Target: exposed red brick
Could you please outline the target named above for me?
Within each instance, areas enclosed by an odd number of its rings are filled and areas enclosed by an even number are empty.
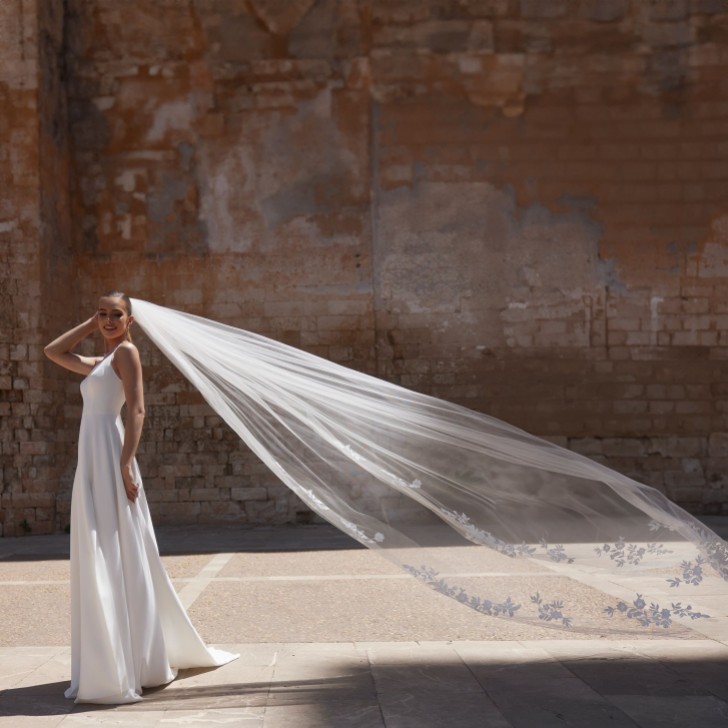
[[[638,3],[615,0],[440,0],[181,3],[155,0],[122,10],[115,0],[46,2],[2,3],[0,17],[0,161],[0,342],[2,533],[44,532],[67,525],[79,403],[76,378],[42,361],[42,344],[92,311],[97,294],[111,288],[251,329],[367,372],[480,409],[571,445],[654,485],[697,512],[728,513],[722,440],[728,411],[724,374],[728,351],[728,107],[725,80],[728,11],[714,1]],[[152,507],[163,521],[292,521],[305,510],[221,423],[167,362],[138,335],[146,369],[148,418],[140,454]]]

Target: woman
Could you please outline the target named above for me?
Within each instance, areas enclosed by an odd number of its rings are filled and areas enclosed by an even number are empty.
[[[65,368],[86,376],[81,385],[84,404],[79,437],[78,463],[73,485],[71,519],[72,667],[72,683],[65,696],[80,702],[116,704],[140,701],[142,688],[165,684],[174,679],[178,668],[222,665],[239,656],[206,647],[190,622],[162,565],[135,456],[145,415],[141,364],[138,351],[131,340],[130,329],[133,321],[131,300],[123,293],[116,291],[101,296],[96,314],[44,347],[47,358]],[[83,356],[72,349],[97,330],[104,340],[104,356]],[[126,401],[126,429],[121,422],[120,410]]]

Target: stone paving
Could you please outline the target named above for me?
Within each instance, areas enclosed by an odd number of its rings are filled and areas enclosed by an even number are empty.
[[[198,527],[157,529],[166,567],[204,640],[241,653],[241,659],[215,670],[184,670],[171,685],[146,692],[142,703],[116,707],[76,705],[62,697],[70,675],[68,537],[60,535],[0,540],[0,726],[190,726],[221,725],[273,728],[476,728],[545,728],[570,726],[596,728],[728,727],[728,635],[689,630],[674,640],[652,634],[642,639],[578,639],[566,632],[508,623],[481,615],[427,589],[379,557],[328,526],[245,528]],[[709,524],[726,535],[728,520]],[[710,597],[728,606],[728,587],[723,594]]]

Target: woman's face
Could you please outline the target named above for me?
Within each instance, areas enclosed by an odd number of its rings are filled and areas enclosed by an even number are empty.
[[[125,338],[127,330],[133,319],[128,313],[125,303],[121,298],[111,297],[102,297],[99,299],[98,314],[98,321],[99,329],[106,340],[114,341]]]

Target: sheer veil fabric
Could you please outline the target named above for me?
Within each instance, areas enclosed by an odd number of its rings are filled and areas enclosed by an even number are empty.
[[[316,513],[431,587],[488,616],[588,634],[678,632],[696,628],[706,634],[721,618],[699,604],[728,578],[728,544],[659,492],[586,458],[486,415],[394,385],[250,332],[140,300],[133,300],[134,317],[148,336],[273,473]]]

